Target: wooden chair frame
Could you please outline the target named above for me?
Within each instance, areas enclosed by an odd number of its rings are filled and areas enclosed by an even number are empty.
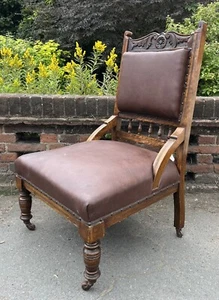
[[[137,212],[167,196],[173,194],[174,198],[174,224],[177,236],[182,237],[182,228],[184,227],[185,213],[184,187],[185,183],[184,180],[186,169],[186,157],[187,153],[192,120],[198,82],[204,48],[206,29],[206,23],[200,22],[197,30],[191,35],[182,35],[172,32],[160,35],[153,33],[140,39],[131,39],[131,32],[125,32],[122,52],[131,51],[157,51],[157,42],[160,37],[168,44],[168,40],[172,40],[169,44],[174,48],[188,46],[192,35],[192,49],[190,59],[190,65],[185,92],[183,109],[180,120],[176,121],[163,120],[158,118],[154,119],[150,117],[120,112],[117,106],[117,101],[115,104],[114,114],[89,136],[88,141],[98,140],[104,137],[106,133],[110,132],[113,140],[123,140],[161,148],[153,164],[153,169],[154,177],[153,188],[155,192],[159,184],[161,176],[171,156],[175,153],[175,162],[180,174],[180,182],[178,186],[173,186],[157,193],[153,193],[143,201],[122,209],[102,219],[95,223],[87,223],[62,207],[29,183],[22,179],[17,174],[16,179],[17,187],[20,192],[19,202],[21,211],[21,219],[25,224],[29,230],[34,230],[35,226],[29,221],[32,217],[31,212],[31,194],[36,196],[42,200],[78,227],[79,233],[84,241],[84,247],[83,251],[85,267],[85,280],[82,285],[83,290],[88,290],[96,281],[100,275],[99,265],[101,252],[100,245],[100,241],[104,236],[107,228],[125,219],[129,216]],[[175,131],[170,134],[169,138],[165,141],[160,138],[155,138],[141,134],[143,122],[160,124],[175,127]],[[137,134],[131,133],[131,121],[136,120],[140,122]],[[121,123],[123,119],[128,120],[128,132],[123,131]]]

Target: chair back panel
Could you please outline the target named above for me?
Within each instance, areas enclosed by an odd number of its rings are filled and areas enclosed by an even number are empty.
[[[189,57],[189,49],[182,49],[184,48],[171,51],[147,52],[124,52],[121,63],[120,81],[117,93],[117,104],[120,112],[128,112],[164,118],[171,120],[178,120],[180,115],[180,109],[182,105],[185,79],[187,73]]]
[[[157,33],[152,33],[138,39],[132,39],[132,32],[126,31],[124,35],[120,73],[114,112],[120,118],[112,137],[115,140],[119,140],[144,144],[146,148],[148,144],[160,148],[176,128],[180,126],[185,128],[185,139],[183,145],[183,156],[185,159],[188,148],[188,145],[199,77],[204,48],[207,24],[201,20],[197,28],[191,35],[183,35],[175,32]]]

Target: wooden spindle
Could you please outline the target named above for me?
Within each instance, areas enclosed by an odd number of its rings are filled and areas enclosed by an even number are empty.
[[[139,136],[140,135],[142,131],[142,122],[139,122],[138,131]]]
[[[151,136],[153,130],[152,125],[152,123],[149,124],[148,135]]]
[[[159,125],[158,134],[157,132],[158,138],[161,138],[162,132],[162,125]]]
[[[128,133],[131,133],[132,129],[132,119],[129,119],[128,128]]]

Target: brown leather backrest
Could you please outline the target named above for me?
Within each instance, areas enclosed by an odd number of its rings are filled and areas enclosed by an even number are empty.
[[[121,63],[119,83],[117,94],[117,104],[120,112],[124,112],[142,114],[149,116],[173,120],[177,120],[179,119],[181,107],[183,99],[183,94],[185,87],[185,81],[187,73],[189,61],[189,49],[180,48],[178,49],[153,52],[125,52],[122,57]]]

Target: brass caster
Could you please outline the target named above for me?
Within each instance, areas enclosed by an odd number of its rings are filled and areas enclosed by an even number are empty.
[[[81,286],[84,291],[88,291],[93,285],[95,283],[91,283],[91,282],[87,280],[83,282]]]
[[[25,224],[27,228],[31,231],[33,231],[37,228],[36,227],[33,223],[29,222],[26,223],[25,221]]]
[[[182,238],[183,235],[182,230],[183,229],[177,229],[176,227],[176,233],[177,237]]]

